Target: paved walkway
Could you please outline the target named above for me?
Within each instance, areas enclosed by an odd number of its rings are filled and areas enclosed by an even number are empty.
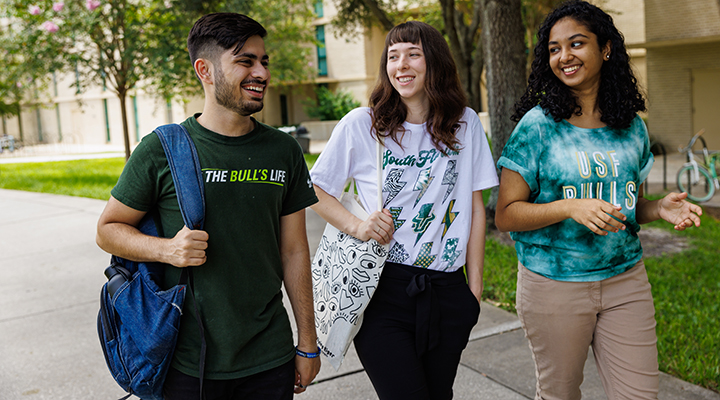
[[[102,145],[59,144],[44,144],[22,147],[11,152],[6,148],[0,155],[0,164],[11,163],[58,161],[81,159],[103,158],[118,157],[124,157],[124,146]]]
[[[124,394],[108,374],[97,337],[96,326],[99,291],[105,279],[102,273],[110,257],[94,244],[95,226],[104,205],[103,201],[72,197],[6,190],[0,190],[0,315],[0,400],[29,399],[118,399]],[[535,378],[531,355],[518,320],[514,314],[484,303],[481,316],[462,359],[454,389],[456,399],[477,399],[500,400],[531,399],[534,393]],[[305,400],[336,399],[348,400],[377,399],[352,347],[339,372],[325,363],[316,381],[300,398]],[[720,400],[720,395],[662,373],[660,400]],[[585,399],[605,399],[590,351],[585,370],[586,378],[582,388]],[[315,249],[325,223],[313,211],[308,210],[308,233],[311,249]],[[657,182],[651,176],[650,189]]]

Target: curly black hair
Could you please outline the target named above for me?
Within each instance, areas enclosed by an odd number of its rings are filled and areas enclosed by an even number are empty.
[[[604,62],[601,69],[600,85],[597,102],[601,115],[601,121],[611,128],[620,129],[629,127],[637,112],[646,110],[644,97],[639,91],[637,82],[629,63],[629,56],[625,47],[623,35],[615,27],[612,17],[594,5],[581,0],[570,0],[560,5],[548,15],[538,31],[538,42],[534,50],[535,59],[532,63],[527,89],[515,106],[515,112],[511,119],[517,122],[530,110],[539,104],[545,112],[553,117],[556,122],[570,118],[573,113],[580,116],[581,110],[576,98],[567,87],[554,75],[549,63],[549,49],[548,44],[551,29],[557,22],[565,18],[571,18],[583,25],[596,35],[599,47],[603,48],[609,40],[611,44],[610,59]]]

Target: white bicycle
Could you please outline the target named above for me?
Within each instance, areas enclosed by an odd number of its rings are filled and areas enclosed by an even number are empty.
[[[688,161],[681,167],[677,174],[677,185],[680,191],[688,193],[688,198],[697,202],[704,202],[710,200],[713,196],[716,190],[720,190],[720,182],[718,181],[717,164],[720,160],[720,152],[716,151],[709,151],[703,137],[704,129],[700,129],[690,140],[688,144],[685,148],[679,148],[680,153],[686,153]],[[703,145],[703,158],[699,163],[693,151],[693,146],[699,138]]]

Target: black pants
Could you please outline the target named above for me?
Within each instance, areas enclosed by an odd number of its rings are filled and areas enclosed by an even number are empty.
[[[364,320],[354,342],[358,355],[378,395],[381,400],[447,400],[453,397],[452,388],[462,352],[467,344],[470,333],[479,318],[480,305],[470,290],[462,270],[450,273],[427,270],[393,263],[386,263],[380,283],[364,314]]]
[[[203,386],[206,400],[292,400],[294,394],[295,368],[294,359],[285,364],[270,370],[246,377],[228,380],[216,380],[204,379]],[[200,400],[199,390],[200,391],[199,379],[182,373],[171,367],[164,384],[163,393],[165,400]]]

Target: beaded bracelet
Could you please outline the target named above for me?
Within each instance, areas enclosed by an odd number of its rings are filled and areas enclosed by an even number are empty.
[[[300,350],[296,347],[295,350],[296,350],[296,354],[302,357],[307,358],[316,358],[320,356],[321,352],[320,348],[318,346],[317,352],[313,353],[310,353],[304,352]]]

